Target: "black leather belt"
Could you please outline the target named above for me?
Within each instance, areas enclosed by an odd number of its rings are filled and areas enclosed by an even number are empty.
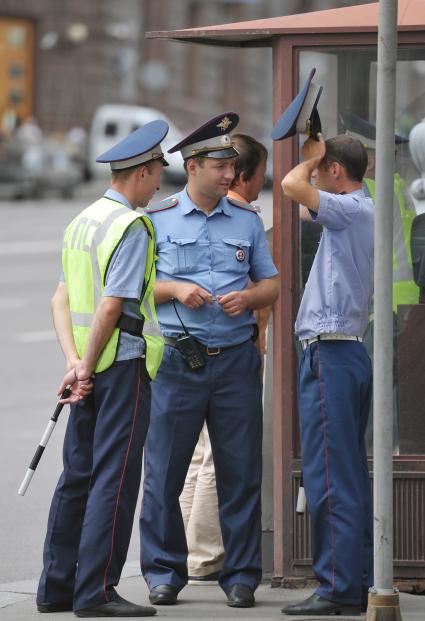
[[[210,347],[206,345],[195,339],[197,345],[202,352],[209,356],[215,356],[227,350],[237,347],[246,343],[248,341],[234,345],[227,346],[223,347]],[[165,344],[173,347],[177,347],[176,343],[178,339],[171,337],[164,336],[164,340]]]

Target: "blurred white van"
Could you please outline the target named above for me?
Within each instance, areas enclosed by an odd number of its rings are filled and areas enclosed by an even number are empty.
[[[170,181],[178,183],[184,183],[186,176],[183,166],[183,161],[180,152],[168,154],[167,150],[182,139],[183,135],[168,117],[161,112],[153,108],[120,104],[107,104],[99,107],[93,117],[89,139],[89,164],[92,175],[98,177],[110,172],[110,165],[97,163],[95,158],[110,148],[126,137],[133,131],[154,120],[158,119],[166,121],[170,127],[166,138],[161,144],[166,158],[170,166],[164,168],[164,176]]]

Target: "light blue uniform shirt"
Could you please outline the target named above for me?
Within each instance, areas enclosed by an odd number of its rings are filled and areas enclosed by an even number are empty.
[[[302,341],[324,333],[339,333],[362,337],[368,324],[368,303],[373,291],[374,221],[374,206],[372,200],[366,196],[362,188],[349,194],[335,194],[319,191],[320,203],[317,215],[312,214],[315,221],[324,226],[320,242],[303,295],[295,325],[295,332]]]
[[[234,206],[225,198],[221,199],[211,214],[207,215],[192,202],[185,189],[174,196],[180,202],[174,207],[156,212],[148,212],[154,225],[156,234],[158,260],[156,265],[158,281],[174,281],[195,283],[215,296],[246,288],[250,279],[254,282],[273,277],[278,273],[271,258],[262,222],[256,213]],[[177,309],[187,330],[196,338],[210,347],[229,346],[244,342],[252,336],[255,319],[252,311],[248,310],[238,317],[229,317],[215,299],[211,304],[205,303],[194,311],[176,301]],[[157,305],[158,318],[164,335],[174,337],[183,331],[171,301]]]
[[[115,250],[108,267],[103,296],[107,296],[123,298],[123,304],[122,313],[142,319],[140,312],[140,300],[144,279],[148,241],[146,228],[139,219],[130,226]],[[145,350],[145,344],[144,339],[125,332],[121,332],[115,361],[134,359],[141,356]],[[120,203],[132,210],[132,206],[122,194],[109,188],[104,196]],[[60,280],[65,281],[63,272]]]

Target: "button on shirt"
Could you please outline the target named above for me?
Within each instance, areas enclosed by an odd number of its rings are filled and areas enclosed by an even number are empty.
[[[323,333],[339,333],[362,337],[368,324],[368,303],[373,291],[374,215],[374,208],[372,200],[366,196],[362,188],[349,194],[335,194],[319,191],[320,201],[318,213],[313,215],[313,220],[324,226],[320,242],[306,286],[299,310],[295,326],[295,332],[301,340],[308,339]]]
[[[157,243],[157,281],[174,281],[195,283],[216,297],[232,291],[246,289],[249,277],[254,282],[274,276],[278,273],[271,258],[262,224],[256,213],[235,207],[225,198],[221,199],[211,214],[207,215],[192,202],[186,188],[175,196],[179,202],[175,207],[161,211],[148,213],[154,224]],[[203,343],[212,347],[228,346],[242,343],[251,337],[255,321],[252,311],[248,310],[238,317],[231,317],[226,314],[215,298],[211,304],[205,303],[194,311],[176,301],[177,310],[187,330]],[[164,335],[175,337],[183,331],[171,301],[157,305],[158,318]]]
[[[111,259],[107,272],[103,296],[124,298],[122,312],[133,317],[142,318],[140,311],[140,301],[144,280],[148,241],[146,228],[141,219],[133,222],[116,248]],[[132,359],[139,357],[144,353],[145,349],[144,339],[122,331],[115,359],[116,361]],[[109,188],[104,196],[120,203],[132,210],[132,206],[122,194]],[[66,281],[63,272],[60,281]]]

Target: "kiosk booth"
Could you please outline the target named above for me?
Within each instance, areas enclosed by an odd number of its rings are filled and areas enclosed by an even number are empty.
[[[317,69],[313,80],[324,87],[318,107],[325,136],[351,131],[363,135],[358,126],[353,127],[352,119],[360,119],[373,125],[379,112],[376,108],[378,2],[339,9],[193,29],[149,33],[147,37],[232,47],[271,47],[273,62],[273,121],[293,100],[312,67]],[[281,274],[281,295],[274,309],[273,338],[273,383],[274,575],[273,582],[277,585],[288,579],[311,576],[311,545],[308,513],[298,516],[295,510],[301,467],[297,414],[297,349],[292,330],[303,287],[317,245],[314,240],[318,232],[299,226],[298,206],[284,197],[280,187],[281,178],[299,161],[300,138],[294,138],[273,144],[273,249],[275,262]],[[419,303],[419,290],[413,281],[413,266],[410,246],[411,228],[415,212],[415,200],[409,192],[410,183],[425,172],[415,169],[407,140],[396,145],[396,172],[394,190],[394,233],[394,337],[395,341],[394,426],[394,575],[397,580],[421,581],[425,579],[425,305]],[[425,117],[425,3],[421,0],[398,0],[398,48],[396,98],[396,134],[408,138],[411,129]],[[373,180],[373,137],[369,136],[370,169],[366,174]],[[373,472],[372,445],[369,437],[371,476]]]

